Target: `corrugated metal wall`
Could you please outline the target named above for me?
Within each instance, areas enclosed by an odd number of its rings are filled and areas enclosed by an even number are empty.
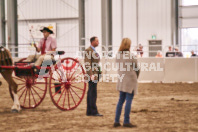
[[[74,56],[79,49],[79,19],[78,21],[79,13],[79,9],[78,0],[18,0],[18,37],[19,47],[18,49],[19,53],[19,57],[26,57],[30,54],[34,54],[35,53],[35,49],[29,45],[23,45],[32,42],[33,40],[30,34],[28,26],[29,23],[56,23],[56,32],[57,30],[56,38],[58,47],[57,50],[64,50],[66,53],[65,57],[66,56]],[[37,42],[39,42],[39,39],[33,39]]]
[[[158,39],[162,40],[164,46],[171,45],[171,0],[112,0],[112,20],[113,50],[117,51],[118,48],[123,37],[128,37],[132,39],[132,45],[135,46],[139,43],[145,46],[144,50],[147,50],[148,42],[152,35],[156,35]],[[68,56],[74,56],[79,49],[79,34],[78,11],[79,9],[78,0],[18,0],[18,27],[19,43],[26,43],[31,40],[27,24],[24,20],[28,20],[28,23],[47,23],[51,22],[57,24],[57,36],[58,50],[64,50],[69,53],[69,52],[73,52],[72,54],[68,54]],[[89,38],[93,36],[98,36],[101,43],[102,40],[102,35],[101,13],[102,9],[101,0],[85,0],[85,46],[86,48],[90,45]],[[21,53],[19,57],[23,57],[28,55],[25,53]],[[102,50],[101,44],[97,49],[98,51]],[[20,52],[25,51],[20,46]],[[25,48],[29,51],[32,48]],[[72,48],[69,46],[77,46]],[[137,1],[138,3],[138,9],[137,6]],[[31,54],[35,52],[32,51]]]
[[[18,19],[40,19],[58,18],[65,18],[78,17],[78,0],[18,0]],[[25,15],[25,18],[24,17]]]
[[[112,49],[117,51],[120,45],[121,41],[123,37],[129,37],[132,41],[132,45],[137,45],[137,32],[136,7],[136,0],[123,0],[123,2],[122,4],[122,0],[113,0],[112,2],[113,6],[112,13],[113,20],[112,24],[113,28],[113,46],[115,47]]]
[[[152,35],[156,35],[158,40],[162,40],[163,46],[171,45],[171,0],[123,0],[123,4],[122,5],[122,0],[113,0],[113,41],[114,49],[117,50],[119,45],[120,45],[121,39],[123,37],[127,37],[131,38],[132,42],[132,45],[135,46],[139,43],[141,43],[144,47],[144,51],[148,51],[148,40],[150,40],[152,36]],[[148,56],[148,53],[147,54],[144,56]],[[138,7],[138,12],[137,14],[137,9]],[[137,7],[137,2],[138,2],[138,6]],[[123,11],[123,15],[122,17],[122,13]]]
[[[139,33],[138,35],[139,43],[144,44],[142,45],[148,46],[148,40],[151,39],[152,35],[156,35],[157,37],[157,39],[162,40],[162,44],[164,47],[172,44],[171,41],[171,0],[138,0],[139,2],[139,11],[138,15],[139,19]],[[164,49],[167,51],[168,50],[168,47],[166,47],[167,49],[163,48]]]
[[[63,50],[67,53],[66,56],[73,56],[76,54],[75,51],[78,51],[79,47],[79,35],[78,20],[47,20],[49,21],[41,20],[37,20],[33,21],[28,21],[31,23],[46,23],[44,22],[52,23],[56,22],[57,37],[56,35],[57,45],[57,50]],[[32,38],[30,37],[30,33],[29,33],[27,24],[23,21],[24,22],[19,21],[18,24],[18,32],[19,44],[19,48],[20,56],[18,57],[23,57],[34,53],[34,48],[30,46],[25,46],[22,44],[27,43],[28,43],[28,41],[32,42]],[[36,42],[39,42],[39,39],[35,39]],[[22,45],[20,45],[21,43]]]
[[[102,48],[101,49],[102,44],[100,42],[102,41],[102,37],[101,36],[102,32],[101,15],[101,0],[85,0],[85,36],[86,40],[85,42],[86,44],[86,48],[90,46],[90,40],[89,42],[90,37],[95,36],[97,36],[99,39],[99,43],[100,43],[98,48],[95,48],[100,52]]]

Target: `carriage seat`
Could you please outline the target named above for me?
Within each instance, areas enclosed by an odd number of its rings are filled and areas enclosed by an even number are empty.
[[[49,51],[45,54],[50,55],[61,55],[65,54],[65,51]]]
[[[34,63],[28,62],[15,62],[15,67],[14,72],[15,70],[15,75],[19,77],[24,76],[35,76],[35,74],[38,75],[38,74],[43,75],[48,73],[49,71],[49,69],[47,69],[41,70],[41,69],[36,67],[35,65],[34,67]],[[55,61],[56,60],[52,61],[53,65],[57,62]],[[49,65],[46,66],[47,68],[51,66]],[[25,67],[22,69],[18,67],[20,67]],[[26,66],[27,68],[27,69],[25,68]],[[41,71],[43,72],[40,72]]]
[[[45,70],[38,69],[35,67],[33,67],[35,73],[38,75],[38,74],[41,75],[47,74],[49,71],[49,69],[45,69]],[[43,63],[46,64],[46,67],[51,67],[49,66],[54,65],[58,62],[54,59],[50,60],[44,60]],[[61,55],[65,54],[65,51],[56,51],[54,54],[54,52],[50,54],[53,55],[55,54],[56,55]],[[52,61],[52,65],[51,63]],[[42,68],[42,65],[41,66]]]
[[[32,74],[36,74],[38,75],[39,73],[43,75],[44,74],[48,73],[49,71],[49,69],[45,69],[44,71],[40,69],[38,69],[35,65],[34,67],[34,63],[30,62],[15,62],[14,66],[15,65],[16,66],[15,71],[16,75],[19,76],[32,76]],[[44,60],[43,63],[47,64],[46,67],[50,67],[51,65],[55,65],[57,61],[54,59],[50,60]],[[57,51],[53,52],[51,52],[47,55],[51,54],[52,55],[61,55],[65,54],[65,51]],[[19,66],[29,66],[28,65],[33,67],[30,69],[20,69],[16,67]],[[39,72],[42,71],[42,73]],[[42,65],[41,66],[42,68]]]
[[[59,55],[61,55],[65,54],[65,51],[57,51],[58,56]]]
[[[65,51],[54,51],[56,52],[52,52],[48,54],[49,56],[49,54],[54,55],[61,55],[65,54]],[[50,64],[51,60],[54,66],[55,65],[57,61],[54,59],[50,60],[45,60],[42,62],[46,64]],[[49,66],[51,65],[47,65]]]

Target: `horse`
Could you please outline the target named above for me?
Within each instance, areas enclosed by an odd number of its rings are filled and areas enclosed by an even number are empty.
[[[9,86],[11,89],[14,99],[14,103],[11,109],[12,112],[19,112],[21,109],[18,96],[17,94],[17,90],[18,86],[15,81],[14,81],[12,77],[13,69],[5,69],[1,68],[1,66],[12,66],[13,62],[12,57],[9,51],[10,50],[8,50],[2,46],[1,45],[0,50],[0,73],[9,85]],[[1,80],[0,82],[0,86],[2,84]]]

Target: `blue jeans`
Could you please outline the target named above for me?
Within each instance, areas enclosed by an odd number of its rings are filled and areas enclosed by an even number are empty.
[[[120,121],[120,117],[122,109],[123,104],[125,101],[126,100],[125,110],[124,119],[124,124],[126,123],[130,123],[130,118],[131,106],[134,95],[134,92],[132,92],[132,94],[124,92],[121,92],[120,90],[120,95],[116,110],[115,123],[119,123]]]

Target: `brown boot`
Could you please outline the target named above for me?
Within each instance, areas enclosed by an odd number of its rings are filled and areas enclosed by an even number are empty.
[[[124,126],[122,127],[127,127],[132,128],[133,127],[137,127],[137,126],[130,123],[126,123],[122,125]]]
[[[122,125],[119,123],[114,123],[113,127],[118,127]]]

